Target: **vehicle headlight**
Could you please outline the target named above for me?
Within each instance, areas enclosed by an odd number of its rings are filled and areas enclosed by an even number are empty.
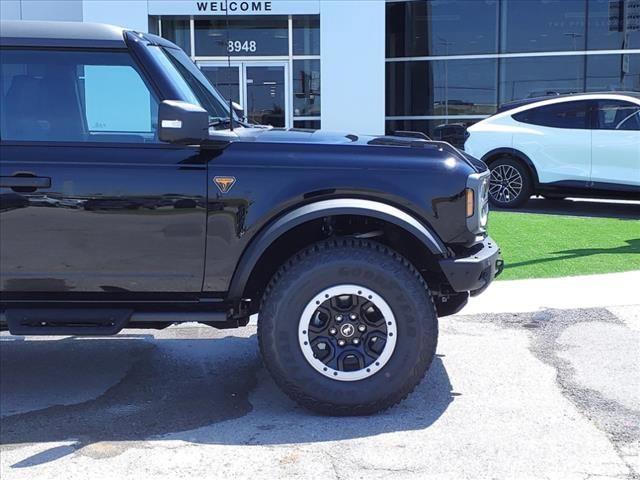
[[[486,172],[469,175],[467,182],[467,187],[465,191],[465,202],[467,221],[467,226],[470,231],[475,234],[483,233],[488,223],[489,201],[489,182],[490,172]]]
[[[480,187],[479,199],[480,209],[479,217],[480,222],[480,226],[483,228],[487,226],[489,210],[489,183],[490,185],[489,174],[482,179]]]

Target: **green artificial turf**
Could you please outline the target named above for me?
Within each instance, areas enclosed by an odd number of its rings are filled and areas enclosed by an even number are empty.
[[[640,220],[628,219],[586,217],[494,211],[490,214],[489,233],[500,245],[505,263],[505,269],[499,279],[514,279],[556,277],[640,270]]]

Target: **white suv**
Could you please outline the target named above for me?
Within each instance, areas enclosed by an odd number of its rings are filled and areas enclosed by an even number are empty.
[[[619,198],[640,199],[640,93],[621,93],[606,93],[576,94],[542,99],[529,99],[507,105],[499,113],[468,128],[464,151],[486,162],[491,170],[490,199],[494,205],[505,208],[522,206],[532,194],[539,194],[549,198],[562,198],[569,196],[614,197]]]

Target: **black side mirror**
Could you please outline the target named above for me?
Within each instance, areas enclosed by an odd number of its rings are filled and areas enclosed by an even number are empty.
[[[181,101],[165,100],[159,106],[158,116],[159,134],[159,139],[164,142],[183,144],[199,144],[209,138],[209,116],[207,111],[197,105]]]

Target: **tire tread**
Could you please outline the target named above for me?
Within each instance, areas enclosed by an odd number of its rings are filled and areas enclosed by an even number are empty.
[[[333,250],[348,248],[361,252],[381,254],[393,260],[399,269],[405,269],[416,279],[411,295],[421,295],[427,300],[426,307],[430,316],[435,319],[435,331],[428,335],[424,335],[422,341],[428,343],[420,349],[420,359],[408,374],[402,390],[397,392],[392,392],[385,397],[372,402],[346,406],[318,401],[305,393],[293,383],[289,381],[278,371],[270,366],[269,351],[264,344],[263,323],[258,320],[258,335],[261,354],[268,370],[278,386],[295,401],[315,412],[337,416],[364,415],[386,410],[407,398],[415,389],[425,375],[433,359],[434,346],[431,342],[437,343],[437,317],[436,308],[425,280],[415,267],[405,258],[390,248],[378,242],[352,238],[335,238],[316,243],[300,251],[285,262],[274,275],[265,290],[260,307],[260,314],[263,315],[264,309],[268,309],[278,302],[281,295],[294,283],[295,279],[286,275],[293,267],[313,257],[313,261],[322,262],[325,257],[330,257]],[[284,277],[286,283],[281,283]],[[395,272],[389,272],[391,276]]]

